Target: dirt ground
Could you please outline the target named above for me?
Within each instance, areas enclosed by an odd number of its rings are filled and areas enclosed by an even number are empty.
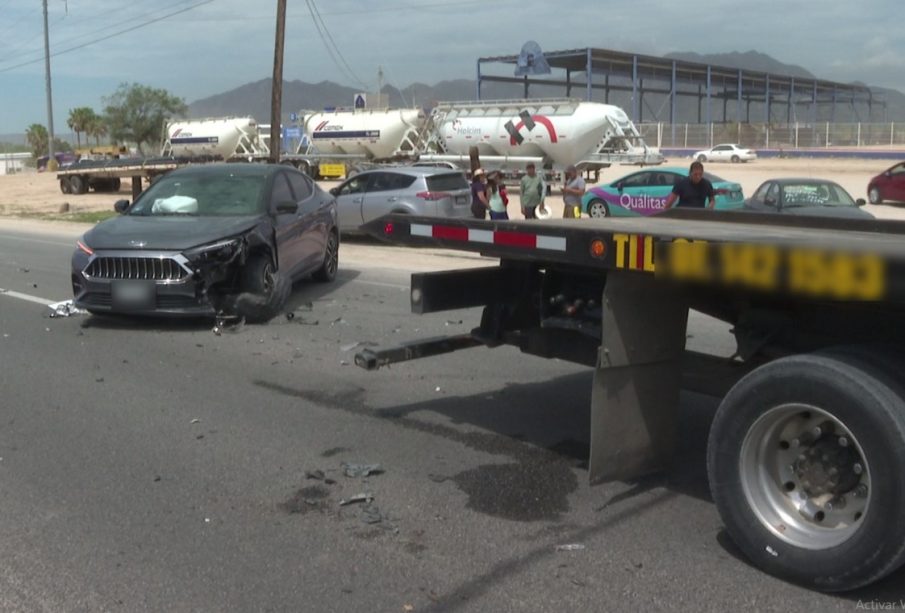
[[[752,194],[764,180],[775,177],[813,177],[830,179],[840,183],[854,198],[866,198],[867,181],[895,163],[891,160],[820,159],[762,159],[745,164],[711,163],[705,165],[706,170],[726,180],[740,182],[746,196]],[[115,200],[131,198],[131,181],[124,181],[120,193],[91,193],[81,195],[63,194],[53,173],[30,173],[0,176],[0,216],[13,217],[60,213],[65,208],[74,213],[112,210]],[[881,205],[867,205],[866,209],[879,218],[905,219],[905,205],[888,203]],[[638,167],[616,166],[601,172],[600,182],[609,182],[633,171]],[[557,219],[562,213],[562,198],[555,188],[553,194],[548,200]],[[510,217],[521,218],[516,192],[515,196],[510,203]],[[667,165],[685,166],[691,161],[684,158],[667,159]],[[327,189],[338,183],[334,181],[324,181],[320,184]]]

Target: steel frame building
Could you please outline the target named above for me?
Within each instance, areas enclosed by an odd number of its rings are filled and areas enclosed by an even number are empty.
[[[817,79],[745,70],[724,66],[594,48],[586,48],[542,53],[552,72],[546,76],[509,76],[489,73],[488,65],[517,66],[520,55],[485,57],[477,59],[477,99],[481,99],[482,85],[489,83],[523,84],[525,98],[530,98],[531,86],[553,86],[565,88],[565,95],[570,97],[576,94],[589,100],[601,100],[593,94],[598,90],[603,90],[602,102],[610,102],[611,92],[630,94],[631,108],[626,108],[634,122],[665,121],[676,123],[694,118],[678,118],[678,98],[683,97],[697,98],[697,123],[740,122],[744,123],[782,121],[791,122],[799,120],[799,107],[805,106],[805,121],[818,122],[818,108],[824,109],[829,121],[872,121],[875,106],[883,109],[882,121],[886,121],[886,102],[868,87]],[[658,110],[649,105],[653,94],[662,102]],[[668,117],[662,116],[668,103]],[[866,106],[867,118],[860,115]],[[777,112],[777,107],[785,111],[784,116]],[[750,111],[755,104],[755,117]]]

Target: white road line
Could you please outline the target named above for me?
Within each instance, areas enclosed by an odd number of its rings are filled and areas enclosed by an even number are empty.
[[[19,235],[14,235],[0,234],[0,239],[6,239],[45,244],[74,248],[75,246],[74,242],[65,242],[51,241],[27,237]]]
[[[6,296],[47,306],[59,301],[49,300],[39,297],[0,288],[0,296]]]

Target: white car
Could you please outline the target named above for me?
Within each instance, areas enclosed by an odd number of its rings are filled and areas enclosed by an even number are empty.
[[[719,144],[708,150],[697,151],[693,156],[694,159],[701,162],[706,162],[711,161],[716,162],[720,161],[737,163],[738,162],[745,162],[758,159],[755,150],[741,148],[736,144]]]

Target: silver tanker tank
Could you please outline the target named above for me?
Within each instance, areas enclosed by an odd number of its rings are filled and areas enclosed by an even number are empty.
[[[225,159],[241,156],[267,154],[267,148],[259,138],[257,122],[251,117],[228,117],[170,122],[167,126],[167,137],[162,154],[180,157],[198,157],[207,156]]]
[[[304,134],[318,154],[360,156],[369,159],[381,159],[417,155],[420,145],[417,139],[426,119],[424,113],[417,109],[358,109],[317,112],[305,115],[303,123]]]

